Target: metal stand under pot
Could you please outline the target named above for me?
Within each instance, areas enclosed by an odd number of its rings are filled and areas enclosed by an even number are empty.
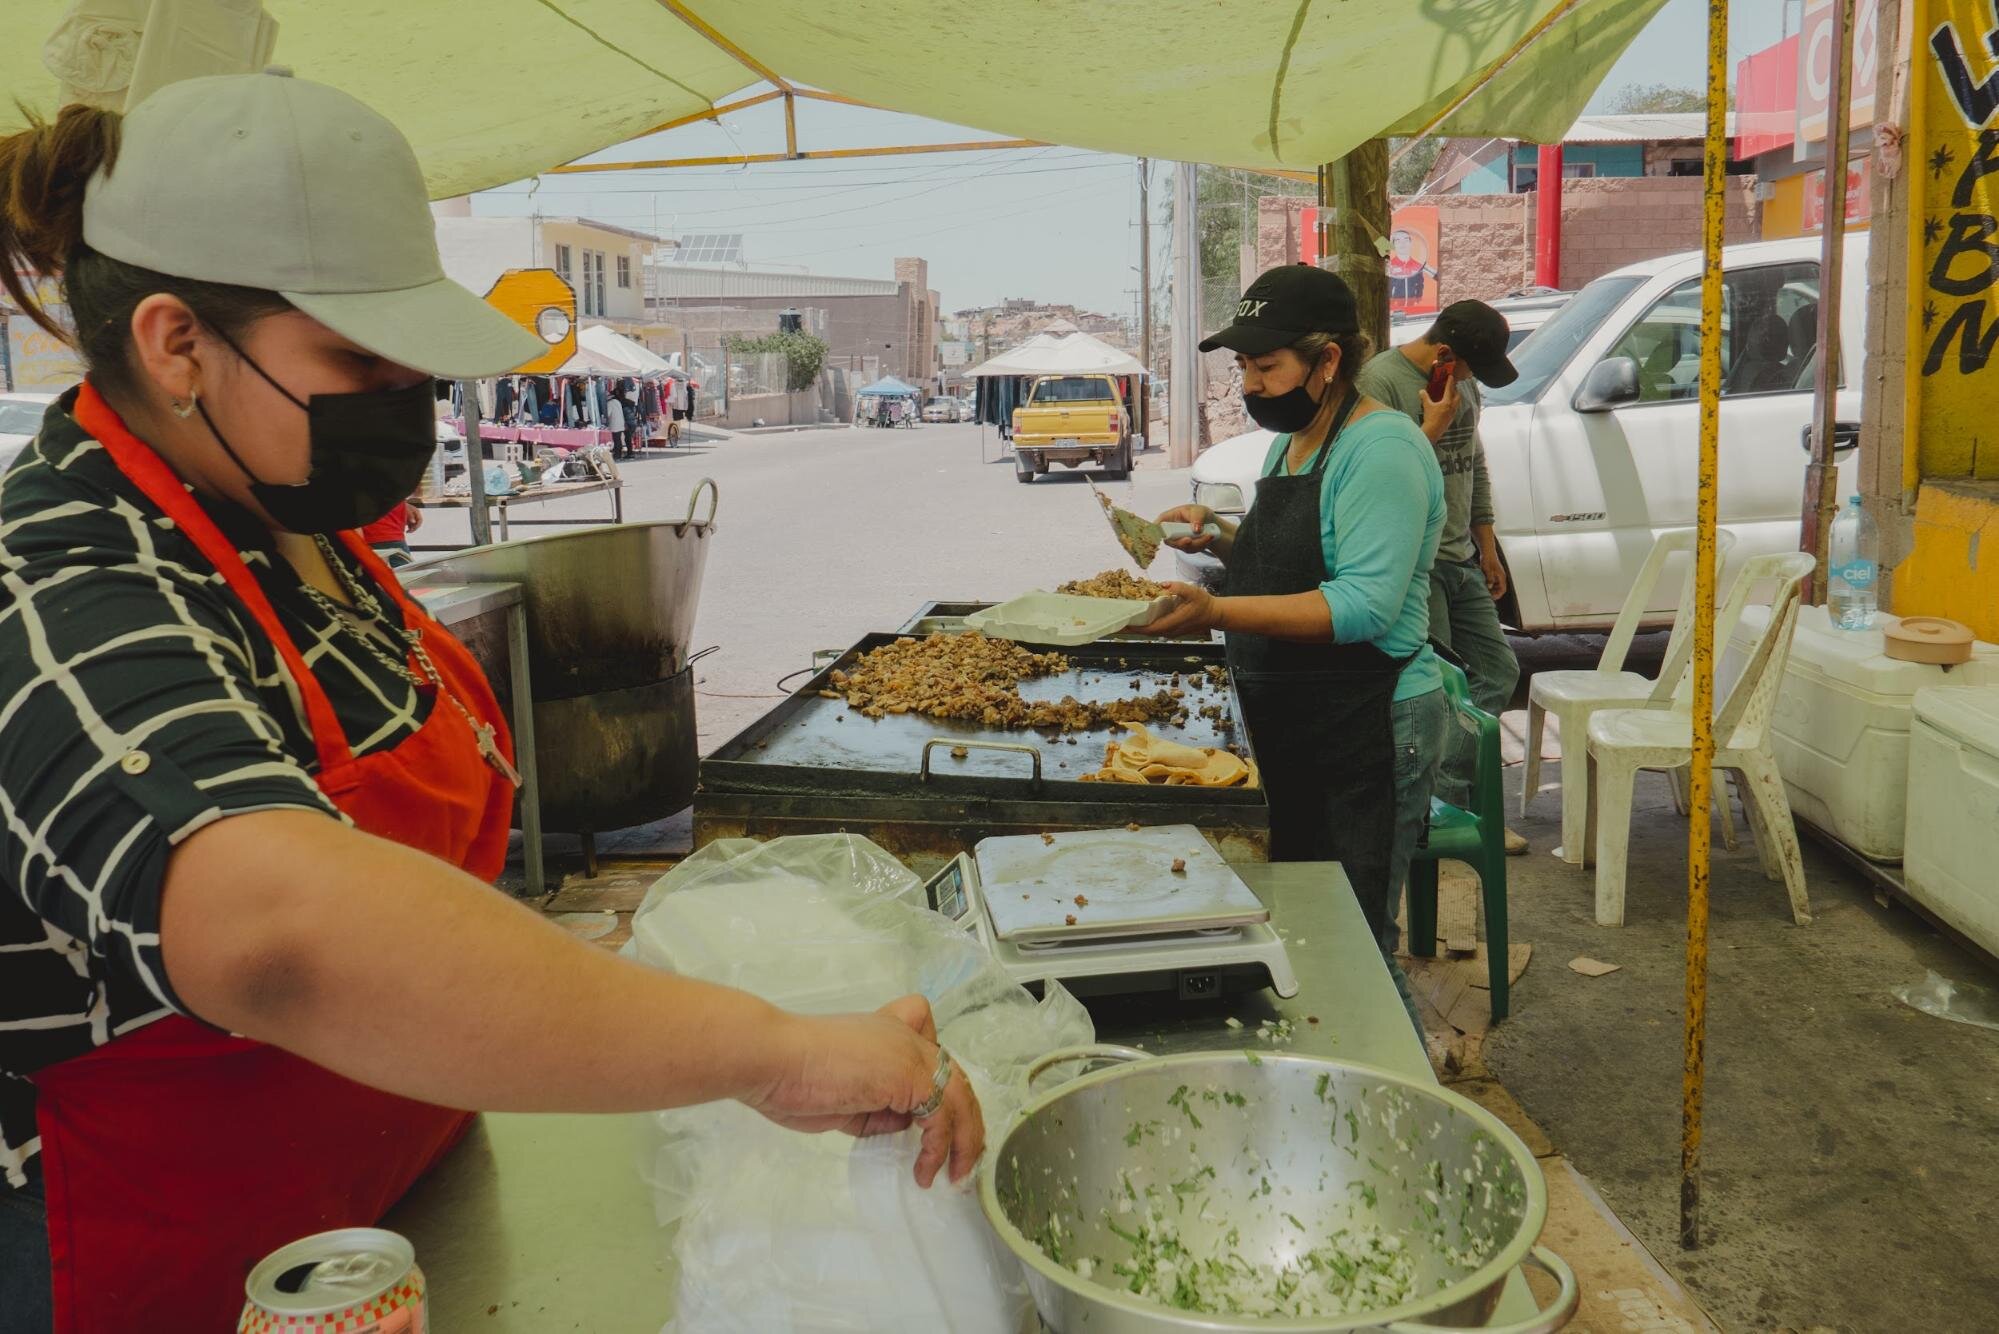
[[[662,818],[686,807],[693,797],[698,759],[692,665],[699,655],[688,650],[720,492],[712,479],[703,478],[694,488],[685,519],[597,527],[468,549],[413,564],[403,571],[404,584],[506,582],[521,585],[524,597],[543,825],[583,837],[587,873],[596,874],[594,834]],[[503,636],[462,635],[498,691],[507,680]],[[704,518],[694,518],[703,490],[711,500]]]

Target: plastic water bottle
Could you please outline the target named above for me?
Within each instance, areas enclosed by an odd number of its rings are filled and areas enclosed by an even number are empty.
[[[1829,612],[1838,629],[1867,630],[1874,624],[1877,605],[1878,539],[1875,522],[1863,507],[1861,497],[1855,494],[1834,521],[1829,538],[1828,575],[1827,585]]]

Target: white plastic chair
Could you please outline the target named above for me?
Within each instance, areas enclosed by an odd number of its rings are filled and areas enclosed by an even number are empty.
[[[1782,779],[1770,743],[1770,721],[1787,662],[1799,605],[1800,583],[1814,569],[1814,557],[1801,552],[1757,556],[1745,562],[1717,619],[1716,644],[1727,644],[1755,587],[1777,579],[1769,620],[1749,653],[1744,669],[1715,711],[1715,770],[1740,773],[1745,807],[1766,877],[1785,882],[1795,923],[1802,925],[1811,921],[1801,854]],[[1587,729],[1588,774],[1593,795],[1587,823],[1596,861],[1596,921],[1603,926],[1623,924],[1630,822],[1636,775],[1642,769],[1685,769],[1692,759],[1691,678],[1675,693],[1669,709],[1604,709],[1593,715]]]
[[[1622,668],[1667,559],[1677,553],[1694,551],[1696,533],[1692,528],[1664,531],[1655,542],[1623,604],[1595,668],[1535,673],[1530,682],[1525,764],[1521,796],[1522,815],[1539,788],[1546,717],[1551,713],[1557,718],[1565,778],[1571,773],[1570,750],[1582,751],[1590,715],[1603,708],[1667,708],[1685,670],[1689,655],[1695,580],[1694,561],[1688,560],[1662,668],[1656,680]],[[1588,782],[1562,782],[1562,856],[1569,864],[1584,866],[1587,853],[1586,821],[1589,802]],[[1736,538],[1730,530],[1717,531],[1717,567],[1722,565]]]

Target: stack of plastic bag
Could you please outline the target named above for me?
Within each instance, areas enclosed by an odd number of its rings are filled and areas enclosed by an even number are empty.
[[[918,1132],[864,1141],[786,1131],[736,1103],[656,1113],[648,1118],[645,1170],[661,1226],[679,1225],[673,1248],[680,1275],[671,1330],[691,1334],[938,1334],[1010,1334],[1036,1327],[1021,1268],[983,1220],[971,1179],[953,1188],[942,1174],[929,1192],[913,1184]],[[927,908],[919,879],[886,852],[863,838],[839,834],[712,843],[655,884],[634,918],[629,955],[652,966],[747,990],[785,1008],[806,1013],[869,1012],[905,994],[922,993],[932,1005],[940,1036],[979,1094],[991,1142],[1025,1101],[1027,1065],[1050,1050],[1091,1041],[1094,1026],[1081,1004],[1052,981],[1039,1002],[1014,982],[971,935]]]

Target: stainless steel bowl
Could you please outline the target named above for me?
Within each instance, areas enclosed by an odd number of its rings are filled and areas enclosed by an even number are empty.
[[[1084,1076],[1033,1099],[985,1158],[980,1191],[987,1218],[1025,1266],[1040,1316],[1059,1334],[1124,1334],[1142,1331],[1418,1331],[1487,1326],[1509,1275],[1525,1261],[1554,1274],[1562,1288],[1553,1306],[1508,1331],[1554,1331],[1573,1315],[1580,1293],[1561,1259],[1535,1244],[1546,1218],[1546,1185],[1529,1150],[1500,1120],[1460,1095],[1376,1068],[1306,1057],[1233,1051],[1144,1059]],[[1256,1273],[1250,1290],[1275,1291],[1280,1276],[1304,1274],[1299,1291],[1347,1288],[1343,1272],[1355,1254],[1370,1254],[1391,1279],[1340,1313],[1233,1313],[1175,1308],[1173,1299],[1211,1304],[1229,1285],[1195,1263],[1210,1259]],[[1132,1290],[1148,1274],[1164,1301]]]

